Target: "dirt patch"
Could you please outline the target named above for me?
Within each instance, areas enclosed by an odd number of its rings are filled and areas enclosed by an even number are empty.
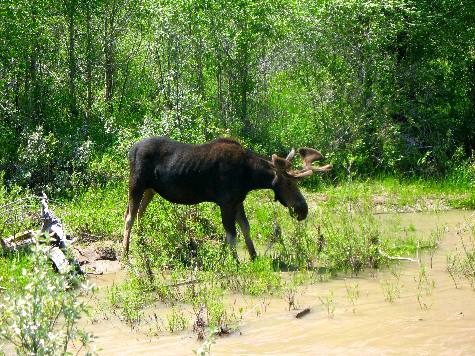
[[[121,269],[121,265],[118,259],[117,246],[113,241],[101,241],[99,242],[93,242],[84,246],[76,245],[73,249],[73,253],[81,266],[86,273],[99,274],[113,273]]]

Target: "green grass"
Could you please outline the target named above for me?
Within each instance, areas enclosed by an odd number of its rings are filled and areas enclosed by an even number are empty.
[[[351,182],[346,182],[336,186],[330,185],[326,185],[320,188],[320,192],[326,195],[327,203],[333,206],[340,204],[343,201],[356,203],[363,200],[372,201],[376,204],[385,205],[388,210],[396,211],[405,207],[412,208],[419,210],[427,210],[441,208],[458,208],[475,209],[475,177],[471,180],[464,181],[458,184],[449,178],[442,180],[428,179],[424,180],[420,179],[413,179],[401,180],[396,178],[386,177],[387,178],[364,180],[358,180]]]
[[[205,309],[207,327],[214,329],[223,325],[235,325],[244,311],[236,311],[226,301],[226,296],[237,294],[263,298],[268,294],[282,295],[299,285],[325,279],[339,273],[356,274],[366,268],[379,268],[390,263],[379,251],[392,255],[414,255],[418,248],[437,248],[437,236],[423,237],[413,225],[402,226],[397,219],[378,220],[373,213],[404,211],[409,209],[435,211],[452,207],[470,207],[470,181],[446,180],[442,182],[417,180],[403,181],[392,178],[385,179],[347,182],[336,186],[321,184],[317,191],[303,190],[310,207],[310,214],[304,222],[298,222],[290,217],[286,208],[273,201],[273,193],[268,191],[251,192],[244,203],[251,227],[251,235],[260,256],[254,261],[250,261],[242,236],[238,237],[239,264],[235,261],[226,245],[219,210],[215,204],[207,203],[189,207],[172,204],[157,196],[149,206],[140,226],[134,225],[131,241],[131,266],[127,280],[112,287],[107,293],[109,306],[113,313],[132,327],[139,327],[147,318],[147,313],[162,303],[176,309],[161,317],[160,330],[177,331],[193,326],[193,313],[183,313],[184,309]],[[78,243],[103,240],[122,241],[123,217],[127,202],[126,182],[119,182],[101,188],[97,187],[78,192],[71,200],[51,201],[50,207],[62,220],[67,232],[78,239]],[[8,288],[16,282],[22,286],[22,270],[30,267],[28,257],[22,253],[0,257],[0,285]],[[23,207],[28,213],[20,219],[10,219],[3,227],[3,236],[39,225],[34,213],[39,210],[34,201]],[[1,191],[0,197],[3,203],[25,196],[26,192],[9,193]]]
[[[28,278],[26,272],[32,270],[33,266],[33,262],[28,253],[24,252],[18,253],[10,253],[1,257],[0,258],[0,286],[5,289],[10,290],[20,290],[24,288],[24,286],[28,284]]]

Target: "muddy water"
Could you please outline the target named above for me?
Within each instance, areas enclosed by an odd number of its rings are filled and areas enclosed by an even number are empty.
[[[458,227],[469,219],[475,220],[475,216],[468,212],[450,211],[437,214],[423,213],[379,216],[381,220],[396,221],[402,228],[409,227],[416,236],[428,236],[438,226],[445,231],[438,250],[433,256],[429,254],[421,256],[422,265],[426,266],[427,286],[435,283],[433,288],[418,288],[418,281],[421,269],[419,263],[403,262],[391,271],[378,272],[375,276],[367,273],[355,278],[339,278],[302,287],[295,296],[298,308],[311,307],[311,312],[299,320],[295,318],[296,310],[288,311],[288,304],[284,297],[263,299],[242,298],[239,302],[247,307],[238,332],[226,337],[218,338],[210,348],[213,355],[316,355],[339,354],[443,354],[452,355],[475,354],[475,293],[468,284],[461,281],[457,290],[446,269],[446,254],[459,246],[461,236],[457,234]],[[191,355],[199,346],[191,332],[174,335],[163,334],[152,338],[148,333],[132,331],[115,317],[108,320],[100,320],[88,328],[97,336],[96,345],[103,355]],[[96,282],[103,285],[125,278],[122,271],[96,278]],[[354,307],[349,300],[346,286],[353,286],[357,284],[360,295]],[[319,298],[326,301],[331,292],[333,296],[334,313],[330,316]],[[392,304],[386,300],[390,289],[401,294]]]

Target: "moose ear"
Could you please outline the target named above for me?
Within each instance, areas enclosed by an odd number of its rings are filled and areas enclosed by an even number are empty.
[[[323,159],[323,155],[321,153],[314,149],[306,147],[302,148],[299,148],[299,153],[301,157],[305,164],[305,167],[310,167],[311,163],[317,160],[319,160]]]
[[[291,167],[291,163],[285,159],[277,156],[278,155],[274,154],[272,156],[272,163],[277,170],[282,171],[288,171]]]

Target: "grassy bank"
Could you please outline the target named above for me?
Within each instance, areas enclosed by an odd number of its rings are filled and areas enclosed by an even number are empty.
[[[303,222],[295,221],[284,207],[274,201],[270,191],[252,192],[245,201],[245,208],[251,224],[251,235],[260,256],[254,261],[249,260],[242,236],[238,237],[239,265],[223,242],[224,231],[221,224],[219,210],[214,204],[202,204],[192,207],[173,205],[158,197],[150,204],[139,228],[134,226],[130,261],[127,280],[115,285],[106,292],[107,298],[97,301],[101,311],[94,318],[115,315],[132,327],[151,328],[150,317],[157,306],[163,304],[172,306],[170,313],[158,323],[153,323],[154,332],[165,331],[173,332],[193,328],[193,320],[203,318],[201,334],[210,329],[231,328],[238,325],[242,311],[228,304],[229,295],[236,294],[255,296],[277,295],[290,301],[298,285],[322,281],[341,273],[355,275],[365,269],[377,269],[392,264],[387,255],[415,255],[417,249],[436,248],[440,234],[422,237],[412,226],[402,226],[396,221],[383,223],[375,216],[381,213],[419,211],[437,211],[455,208],[473,208],[473,193],[467,184],[457,184],[449,180],[439,182],[424,180],[401,181],[391,178],[363,181],[347,181],[338,185],[319,184],[316,189],[302,189],[310,208],[309,217]],[[70,200],[51,200],[51,207],[62,220],[68,233],[84,245],[110,240],[119,252],[127,193],[126,182],[122,182],[104,187],[86,189]],[[1,194],[2,237],[25,229],[39,227],[37,200],[25,191],[13,190]],[[18,253],[0,257],[0,284],[7,290],[14,289],[20,293],[27,283],[24,273],[33,267],[31,257],[27,254]]]

